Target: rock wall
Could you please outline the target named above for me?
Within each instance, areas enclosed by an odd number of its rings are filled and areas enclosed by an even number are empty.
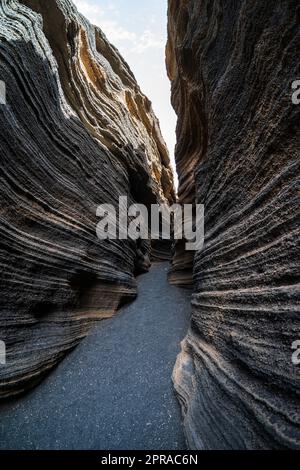
[[[205,247],[190,261],[194,263],[194,293],[192,297],[193,312],[191,326],[174,369],[174,382],[182,407],[187,438],[191,449],[245,449],[300,448],[300,368],[292,363],[292,343],[300,338],[299,297],[299,107],[292,104],[292,81],[300,78],[299,61],[300,34],[299,27],[299,2],[291,0],[264,1],[254,0],[169,0],[169,39],[167,49],[167,66],[172,85],[172,99],[178,118],[176,159],[180,182],[179,197],[182,202],[196,201],[205,204]],[[186,259],[178,251],[172,280],[182,277],[187,269]]]
[[[173,201],[174,193],[168,153],[149,101],[141,92],[128,66],[100,29],[90,25],[69,0],[0,0],[0,79],[7,84],[7,105],[0,105],[0,201],[0,251],[1,273],[0,336],[7,346],[6,366],[0,366],[0,398],[18,393],[34,383],[84,337],[95,320],[111,316],[121,302],[136,296],[135,269],[146,269],[149,264],[149,245],[125,241],[99,241],[96,236],[96,207],[103,202],[118,205],[118,195],[127,195],[130,203],[134,201],[147,204],[159,201]]]

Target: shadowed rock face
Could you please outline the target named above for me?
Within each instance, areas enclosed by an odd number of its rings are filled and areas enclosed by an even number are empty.
[[[0,105],[0,170],[1,174],[0,197],[0,252],[1,272],[0,339],[7,344],[7,365],[0,368],[0,398],[20,392],[37,380],[85,336],[94,320],[113,315],[120,302],[136,295],[136,285],[133,275],[134,269],[146,269],[149,264],[149,246],[145,243],[99,241],[96,236],[96,207],[102,203],[118,204],[118,195],[128,195],[129,203],[138,202],[148,204],[159,201],[173,201],[174,192],[168,154],[149,101],[141,92],[128,66],[98,28],[93,27],[81,16],[69,0],[31,1],[2,0],[0,4],[0,77],[7,85],[7,105]]]
[[[192,299],[193,314],[190,328],[174,371],[174,381],[182,406],[187,437],[191,448],[207,449],[300,448],[300,406],[299,367],[292,364],[292,343],[300,338],[299,293],[299,107],[293,105],[291,83],[299,77],[299,1],[169,0],[169,40],[167,50],[167,64],[172,86],[172,100],[178,115],[178,141],[176,155],[180,183],[179,196],[182,202],[196,201],[205,204],[206,239],[203,250],[196,253],[194,261],[194,293]],[[178,251],[172,277],[175,282],[185,276],[187,264]]]

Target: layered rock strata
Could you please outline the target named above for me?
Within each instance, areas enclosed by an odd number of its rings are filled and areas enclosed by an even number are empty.
[[[6,343],[6,365],[0,366],[0,397],[6,397],[20,392],[34,383],[84,337],[95,320],[111,316],[121,302],[136,296],[136,284],[132,273],[149,268],[150,245],[146,242],[101,241],[96,238],[96,207],[103,203],[118,205],[119,195],[128,196],[128,202],[151,203],[173,201],[174,193],[168,153],[149,101],[141,92],[130,69],[99,28],[90,25],[69,0],[1,0],[0,5],[0,78],[6,85],[7,105],[0,105],[1,212],[0,217],[1,244],[0,249],[1,275],[0,340]]]
[[[194,262],[194,293],[192,299],[193,314],[190,328],[174,371],[174,383],[182,405],[186,433],[190,447],[200,449],[245,449],[300,448],[300,369],[292,360],[292,343],[300,338],[299,299],[299,107],[292,103],[292,82],[299,77],[299,2],[291,0],[270,1],[169,0],[169,39],[167,49],[167,66],[172,85],[172,99],[178,118],[176,159],[180,182],[179,197],[182,202],[197,202],[205,205],[205,221],[206,231],[204,248],[191,259],[190,270]],[[172,276],[180,279],[187,268],[186,259],[178,252]]]

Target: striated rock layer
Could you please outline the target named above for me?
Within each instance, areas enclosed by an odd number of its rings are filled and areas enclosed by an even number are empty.
[[[149,101],[141,92],[130,70],[117,51],[107,40],[100,29],[90,25],[69,0],[0,0],[0,79],[7,84],[7,105],[0,105],[0,170],[1,174],[0,249],[1,276],[0,339],[6,343],[6,366],[0,365],[0,398],[20,392],[35,382],[86,335],[94,320],[112,315],[121,302],[136,296],[136,285],[133,274],[136,269],[148,269],[150,248],[146,242],[99,241],[96,236],[96,207],[102,203],[118,204],[119,195],[127,195],[130,203],[137,202],[148,204],[159,201],[172,201],[174,197],[172,175],[167,151]]]
[[[299,78],[299,51],[300,43],[299,20],[299,2],[291,0],[268,1],[204,0],[169,0],[169,39],[167,49],[167,66],[172,85],[172,101],[178,116],[178,141],[176,155],[180,183],[179,196],[182,202],[196,201],[205,204],[206,237],[203,250],[194,255],[194,293],[192,299],[193,314],[190,328],[174,371],[174,383],[182,405],[187,438],[191,448],[206,449],[300,448],[300,368],[292,363],[292,342],[300,339],[299,294],[299,107],[292,104],[292,81]],[[172,276],[180,279],[187,268],[186,260],[178,252]]]

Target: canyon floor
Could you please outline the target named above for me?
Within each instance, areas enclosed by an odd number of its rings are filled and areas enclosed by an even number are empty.
[[[179,405],[175,396],[171,379],[172,371],[181,342],[187,331],[190,312],[190,292],[170,285],[167,280],[168,263],[153,264],[149,273],[138,277],[138,297],[134,302],[123,307],[115,317],[100,322],[91,333],[39,386],[23,396],[0,405],[0,448],[7,449],[94,449],[105,450],[132,449],[159,450],[186,449]]]

